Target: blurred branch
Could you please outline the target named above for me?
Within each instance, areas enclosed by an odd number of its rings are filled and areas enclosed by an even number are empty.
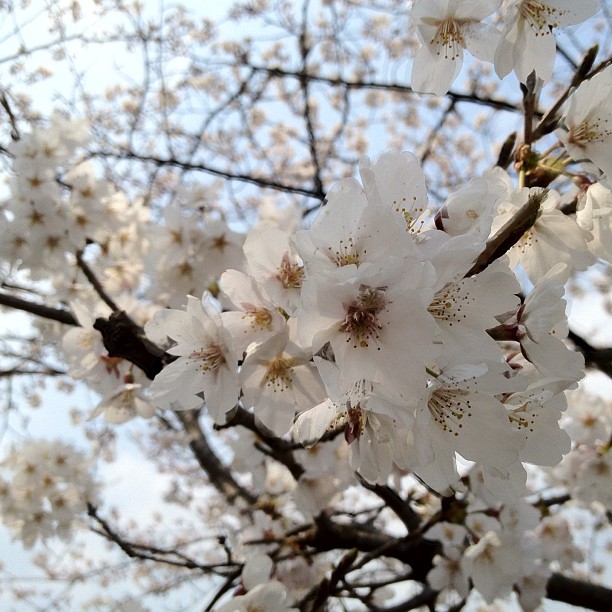
[[[240,406],[237,406],[226,424],[214,428],[218,430],[239,425],[240,425],[254,433],[262,443],[255,442],[255,447],[261,452],[275,459],[287,467],[296,481],[302,476],[305,470],[301,464],[297,462],[292,452],[294,445],[280,438],[266,435],[257,427],[254,415]]]
[[[246,174],[232,173],[211,167],[204,164],[182,161],[171,157],[165,158],[143,155],[130,151],[123,150],[118,152],[95,151],[90,154],[91,157],[96,157],[122,159],[129,159],[153,164],[159,166],[170,166],[190,171],[201,172],[225,179],[249,183],[264,188],[271,189],[287,193],[291,193],[321,200],[326,196],[321,190],[289,185],[270,179],[258,177],[254,174]]]
[[[83,251],[79,250],[76,254],[76,259],[78,266],[92,286],[102,301],[109,306],[110,309],[114,312],[120,310],[119,308],[106,292],[101,283],[89,266],[83,259]]]
[[[129,557],[141,560],[151,561],[188,569],[198,569],[206,573],[211,573],[223,576],[228,574],[221,569],[230,568],[242,565],[231,562],[212,564],[201,564],[180,552],[174,549],[164,549],[155,546],[131,542],[122,537],[110,526],[108,522],[99,515],[96,507],[92,503],[87,503],[87,513],[100,527],[92,529],[95,533],[114,543]]]
[[[404,524],[410,533],[416,530],[421,526],[421,519],[418,514],[414,511],[410,505],[409,500],[402,499],[398,493],[386,485],[374,485],[367,482],[357,473],[357,476],[362,486],[379,496]]]
[[[31,302],[0,291],[0,305],[31,313],[41,317],[68,325],[79,326],[78,322],[72,313],[63,309],[50,307],[42,304]]]
[[[389,91],[410,94],[415,94],[409,86],[397,83],[383,82],[368,80],[347,80],[337,77],[327,77],[301,71],[293,71],[257,65],[246,62],[243,65],[256,71],[265,73],[273,77],[282,78],[292,78],[300,80],[306,79],[312,82],[318,82],[334,86],[342,87],[352,90],[369,89]],[[522,108],[518,105],[499,99],[481,96],[475,93],[465,94],[449,91],[445,96],[456,102],[462,102],[488,106],[498,110],[503,110],[515,113],[522,113]],[[537,110],[535,115],[541,117],[543,113]]]
[[[229,469],[223,465],[210,446],[198,422],[198,411],[192,410],[176,411],[176,415],[182,424],[189,439],[189,444],[199,464],[207,474],[211,482],[225,497],[230,504],[234,503],[238,497],[252,505],[256,505],[258,500],[257,496],[249,492],[238,484],[233,477]]]
[[[612,589],[607,588],[602,586],[582,581],[555,573],[549,579],[547,583],[546,597],[549,599],[559,601],[584,608],[605,612],[612,610]]]
[[[612,348],[596,348],[580,336],[574,331],[570,330],[568,334],[568,338],[583,355],[585,359],[585,365],[597,368],[612,378]]]

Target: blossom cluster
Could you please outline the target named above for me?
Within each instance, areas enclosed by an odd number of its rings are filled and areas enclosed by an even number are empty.
[[[533,71],[540,80],[549,81],[552,75],[556,52],[556,44],[552,33],[555,28],[578,24],[593,16],[599,9],[599,0],[585,0],[578,3],[570,0],[470,0],[459,2],[444,0],[434,2],[427,0],[415,0],[412,7],[411,16],[423,44],[414,58],[411,81],[412,88],[417,92],[444,95],[458,75],[462,66],[464,49],[482,61],[493,63],[497,74],[501,79],[514,71],[520,82],[524,83]],[[501,24],[501,29],[485,20],[495,21],[493,14]]]
[[[262,428],[280,437],[291,431],[306,447],[314,444],[327,432],[343,431],[350,450],[350,463],[367,481],[384,483],[395,468],[412,471],[438,491],[461,488],[455,454],[480,464],[493,478],[521,478],[520,462],[555,465],[569,448],[569,439],[557,424],[566,403],[563,393],[583,376],[583,359],[562,342],[566,319],[562,296],[570,265],[561,263],[549,270],[526,266],[535,286],[521,303],[519,282],[504,256],[477,273],[471,271],[499,220],[528,190],[513,190],[501,171],[473,180],[450,197],[445,206],[444,231],[435,227],[429,214],[425,180],[415,156],[390,152],[373,165],[365,159],[361,165],[362,183],[348,178],[334,186],[310,228],[291,236],[278,227],[261,226],[251,231],[245,242],[246,271],[230,270],[221,274],[217,299],[188,297],[186,310],[161,310],[144,326],[148,336],[177,358],[159,374],[150,386],[151,400],[162,408],[183,409],[205,406],[215,421],[223,425],[238,403],[253,411]],[[556,234],[554,243],[546,240],[546,231],[538,240],[545,260],[562,259],[574,243]],[[580,233],[585,262],[591,263],[586,233],[572,220],[567,231]],[[540,236],[537,224],[529,231]]]
[[[0,479],[0,514],[5,524],[9,525],[26,547],[30,548],[39,540],[45,541],[53,536],[66,540],[71,537],[74,524],[85,511],[88,503],[96,504],[98,493],[98,486],[89,472],[87,458],[81,453],[63,442],[39,440],[27,442],[13,449],[2,463],[4,470],[13,474],[10,480]]]

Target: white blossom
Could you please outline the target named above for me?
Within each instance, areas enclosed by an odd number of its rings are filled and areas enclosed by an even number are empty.
[[[413,90],[420,93],[432,93],[440,96],[445,94],[459,73],[463,62],[463,50],[466,49],[481,60],[492,62],[500,35],[496,28],[482,21],[499,8],[502,0],[464,0],[460,2],[445,0],[434,2],[430,0],[418,0],[413,3],[411,16],[419,34],[422,44],[413,61],[411,84]]]
[[[595,0],[583,0],[579,2],[572,0],[509,0],[504,18],[505,26],[501,41],[495,53],[495,71],[501,79],[514,70],[520,82],[525,83],[530,73],[535,70],[536,76],[545,81],[550,80],[552,74],[556,52],[556,44],[551,28],[578,24],[594,15],[599,8],[599,2]]]
[[[562,119],[565,129],[557,129],[554,134],[562,141],[571,157],[578,162],[590,162],[601,171],[609,184],[612,179],[612,65],[608,67],[581,84],[568,99]]]

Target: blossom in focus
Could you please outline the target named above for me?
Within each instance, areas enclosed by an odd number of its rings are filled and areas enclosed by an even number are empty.
[[[587,243],[589,250],[597,257],[609,263],[612,262],[612,190],[598,182],[588,187],[585,194],[579,200],[576,215],[576,220],[579,226],[592,234],[593,240]]]
[[[329,396],[324,402],[300,414],[294,424],[295,437],[306,447],[311,447],[328,431],[344,428],[345,437],[351,452],[349,458],[351,467],[358,472],[369,482],[385,483],[397,458],[402,437],[401,433],[411,422],[412,417],[408,410],[389,401],[385,395],[386,389],[364,380],[354,383],[345,381],[338,366],[316,357],[316,363]]]
[[[508,412],[510,423],[524,440],[524,444],[520,449],[520,455],[521,461],[544,466],[554,466],[561,460],[563,455],[568,453],[571,445],[569,435],[559,427],[559,419],[567,404],[563,391],[568,387],[568,381],[564,379],[545,379],[530,385],[526,390],[510,395],[504,404]]]
[[[567,102],[562,119],[564,127],[555,131],[555,135],[561,140],[571,157],[578,162],[590,162],[602,172],[610,188],[612,180],[612,65],[608,67],[582,83],[570,96]],[[574,6],[582,6],[582,3],[574,3]]]
[[[304,276],[304,269],[302,263],[290,241],[290,235],[280,228],[267,225],[262,225],[250,230],[245,240],[243,248],[246,259],[246,267],[251,277],[256,280],[263,293],[276,305],[292,316],[299,304],[301,288]]]
[[[406,451],[411,457],[411,466],[420,477],[436,490],[443,491],[457,485],[456,453],[471,461],[502,470],[508,468],[518,460],[522,442],[512,431],[505,408],[495,396],[500,393],[521,387],[522,382],[519,378],[509,379],[504,375],[507,370],[503,364],[492,363],[449,365],[439,376],[431,377],[426,391],[414,405],[415,414],[414,423],[410,430]]]
[[[433,277],[430,266],[417,261],[405,262],[396,257],[380,263],[345,266],[326,276],[307,276],[302,294],[302,308],[297,312],[299,340],[306,346],[311,345],[315,352],[329,342],[338,364],[347,380],[355,382],[363,379],[388,386],[390,392],[409,395],[425,385],[425,366],[440,350],[434,343],[436,328],[433,318],[427,311],[427,305],[433,296],[430,286]]]
[[[257,283],[250,277],[242,272],[230,269],[225,271],[220,278],[219,284],[222,291],[219,299],[230,308],[221,314],[223,325],[231,337],[233,352],[237,362],[242,358],[243,353],[252,342],[262,342],[283,330],[285,326],[285,318],[259,289]]]
[[[505,26],[501,41],[495,52],[494,61],[496,74],[502,79],[514,70],[520,82],[525,83],[530,73],[535,70],[536,76],[546,82],[551,79],[556,53],[556,43],[552,32],[553,28],[578,24],[594,15],[599,8],[599,0],[508,0],[507,11],[504,17]]]
[[[563,341],[568,335],[567,317],[565,313],[566,303],[563,298],[566,273],[564,264],[560,263],[553,266],[535,286],[518,312],[517,338],[520,343],[523,354],[543,376],[565,378],[568,382],[567,386],[571,386],[571,381],[576,382],[583,377],[584,360],[581,354],[568,348]]]
[[[145,326],[146,335],[157,343],[166,336],[177,343],[167,351],[178,358],[163,369],[149,387],[151,399],[157,405],[164,408],[181,409],[198,408],[205,402],[209,412],[216,422],[223,422],[225,414],[233,408],[238,398],[240,389],[236,369],[236,364],[231,351],[231,339],[222,324],[221,316],[207,294],[201,300],[189,295],[186,310],[167,310],[158,312]]]
[[[562,261],[567,266],[560,275],[561,282],[566,282],[573,271],[584,271],[596,261],[586,245],[592,236],[578,225],[573,219],[562,213],[559,209],[560,198],[558,192],[551,190],[546,195],[541,204],[537,219],[508,253],[512,269],[521,263],[531,282],[535,284],[553,267]],[[502,221],[511,218],[525,205],[530,197],[540,192],[539,188],[522,188],[512,191],[500,206],[496,225]]]
[[[411,86],[414,91],[420,93],[431,93],[440,96],[445,94],[459,73],[463,62],[463,50],[466,49],[475,56],[484,61],[492,62],[499,38],[499,33],[493,26],[483,23],[483,20],[499,8],[502,0],[464,0],[460,3],[453,0],[440,0],[436,2],[429,0],[418,0],[413,3],[411,15],[423,44],[414,58],[411,81]]]
[[[257,418],[269,429],[281,437],[290,429],[295,413],[308,409],[322,401],[325,396],[324,390],[315,366],[311,360],[311,353],[300,348],[291,340],[288,327],[263,342],[249,348],[239,373],[243,394],[242,402],[245,407],[253,406]]]

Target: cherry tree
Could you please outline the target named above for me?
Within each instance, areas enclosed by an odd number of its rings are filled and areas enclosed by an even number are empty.
[[[551,600],[598,610],[612,609],[612,578],[606,568],[612,543],[612,408],[610,404],[609,291],[612,236],[612,35],[609,0],[413,0],[248,0],[227,6],[55,0],[44,7],[3,3],[2,159],[5,182],[0,209],[1,380],[4,400],[0,516],[17,545],[31,552],[35,577],[1,565],[0,584],[13,605],[55,608],[265,610],[551,609]],[[148,489],[160,486],[155,503],[113,495],[108,466],[121,464],[126,438],[150,471],[138,477]],[[73,401],[70,432],[55,432],[52,425]],[[568,314],[568,304],[594,314],[586,326]]]

